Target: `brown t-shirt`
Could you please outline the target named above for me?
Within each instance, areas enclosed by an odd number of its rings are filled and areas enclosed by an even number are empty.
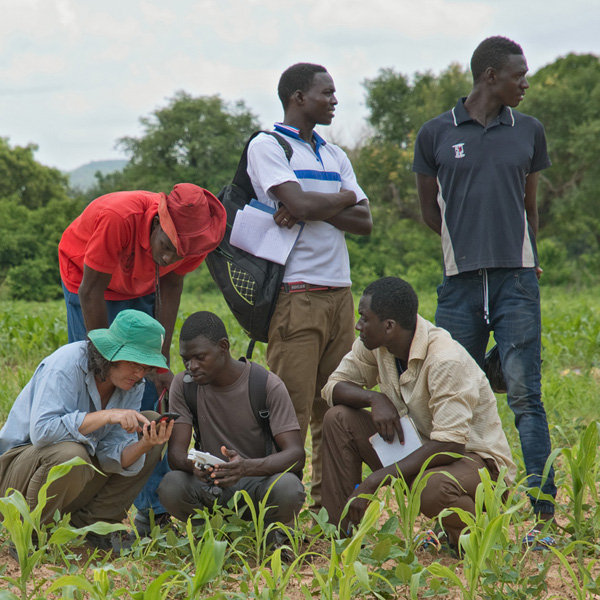
[[[247,363],[242,374],[235,383],[226,387],[198,386],[197,401],[198,418],[203,450],[221,458],[221,445],[234,450],[243,458],[256,458],[265,456],[265,441],[263,432],[252,411],[248,390],[250,363]],[[269,372],[266,387],[267,395],[266,402],[270,415],[270,424],[273,435],[300,429],[290,397],[284,383],[274,374]],[[185,401],[183,387],[183,372],[176,375],[170,387],[169,409],[182,415],[175,423],[175,427],[182,424],[192,425],[192,415]]]

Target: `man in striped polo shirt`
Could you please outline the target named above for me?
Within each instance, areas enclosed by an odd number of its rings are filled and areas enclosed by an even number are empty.
[[[325,140],[314,131],[315,125],[331,125],[337,103],[332,77],[322,66],[300,62],[287,69],[280,78],[278,92],[284,111],[284,121],[275,125],[275,131],[285,136],[294,151],[289,163],[278,141],[269,135],[259,135],[251,142],[248,152],[248,172],[258,200],[277,209],[274,218],[277,226],[290,228],[299,221],[304,221],[304,227],[286,265],[282,288],[270,326],[267,356],[268,367],[283,380],[291,396],[304,440],[310,423],[313,447],[311,489],[314,510],[320,508],[322,418],[328,406],[320,396],[321,388],[353,343],[354,306],[351,293],[350,267],[344,232],[367,236],[373,227],[367,197],[357,183],[351,164],[343,150]]]

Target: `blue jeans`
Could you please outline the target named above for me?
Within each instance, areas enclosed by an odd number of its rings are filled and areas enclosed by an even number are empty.
[[[159,461],[139,495],[135,499],[134,503],[138,511],[147,514],[151,507],[156,515],[166,512],[159,500],[156,491],[163,477],[169,470],[166,454],[163,458]],[[69,343],[87,339],[87,334],[78,295],[68,291],[63,283],[63,290],[67,312],[68,338]],[[106,301],[109,325],[122,310],[135,309],[154,317],[154,308],[155,294],[153,293],[145,296],[128,300],[114,301]],[[152,382],[145,380],[144,393],[142,399],[141,410],[156,410],[158,396],[156,388]]]
[[[551,452],[551,444],[545,409],[541,400],[541,320],[539,288],[534,268],[498,268],[471,271],[444,278],[443,282],[438,288],[438,302],[436,314],[436,324],[450,332],[453,338],[462,344],[482,368],[490,333],[492,330],[499,350],[503,373],[507,386],[507,402],[514,414],[516,427],[519,433],[529,487],[540,487],[545,494],[555,497],[554,471],[552,467],[542,487],[542,474],[547,460]],[[554,513],[553,502],[531,498],[535,513]],[[487,278],[487,304],[489,323],[485,320],[485,287]]]

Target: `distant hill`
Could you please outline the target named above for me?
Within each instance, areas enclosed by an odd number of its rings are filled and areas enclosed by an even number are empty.
[[[96,182],[95,173],[99,171],[104,175],[123,169],[128,161],[123,159],[117,160],[94,161],[80,167],[68,173],[71,187],[75,189],[86,190],[92,187]]]

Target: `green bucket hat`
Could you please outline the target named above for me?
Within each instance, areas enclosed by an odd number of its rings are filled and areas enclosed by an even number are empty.
[[[165,357],[161,352],[165,331],[160,323],[145,313],[131,309],[120,311],[108,329],[96,329],[89,332],[88,337],[103,357],[112,362],[124,360],[150,366],[157,367],[158,372],[166,372],[168,368]]]

